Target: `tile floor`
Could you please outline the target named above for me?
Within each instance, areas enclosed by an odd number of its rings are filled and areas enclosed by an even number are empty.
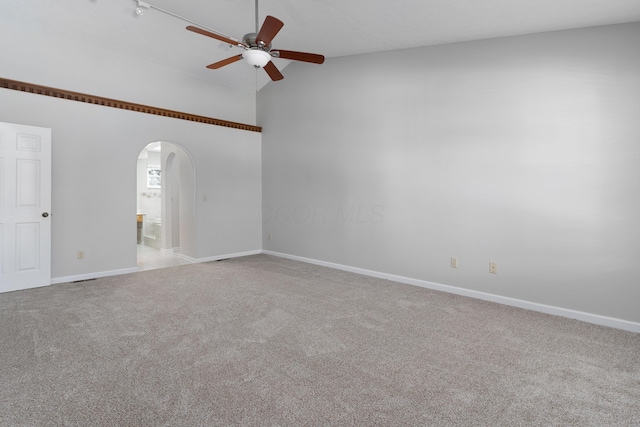
[[[137,244],[137,265],[140,271],[150,270],[190,264],[190,262],[182,259],[176,254],[168,254],[162,253],[157,249],[141,244]]]

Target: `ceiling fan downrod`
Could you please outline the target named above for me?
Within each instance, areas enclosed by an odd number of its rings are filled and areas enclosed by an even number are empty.
[[[259,29],[259,20],[258,15],[259,17],[258,10],[258,0],[255,0],[255,32],[258,33]]]

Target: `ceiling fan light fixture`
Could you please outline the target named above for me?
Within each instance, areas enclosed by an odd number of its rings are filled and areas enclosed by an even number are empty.
[[[272,57],[268,52],[262,50],[256,49],[250,49],[245,51],[242,55],[245,60],[246,60],[248,64],[256,68],[263,68],[266,64],[270,62]]]

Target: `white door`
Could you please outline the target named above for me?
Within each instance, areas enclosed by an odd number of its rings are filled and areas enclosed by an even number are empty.
[[[0,292],[4,292],[49,285],[51,281],[51,129],[0,122]]]

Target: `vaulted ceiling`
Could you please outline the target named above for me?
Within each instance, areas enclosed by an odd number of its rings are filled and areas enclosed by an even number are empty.
[[[584,27],[640,21],[640,0],[481,0],[259,0],[259,22],[263,21],[266,15],[274,15],[286,24],[273,41],[274,48],[320,53],[329,58],[373,52]],[[183,17],[238,40],[246,33],[255,31],[255,0],[148,0],[152,7],[141,16],[136,14],[137,0],[0,0],[0,25],[24,32],[35,33],[114,52],[176,69],[213,83],[241,89],[255,90],[270,81],[266,74],[241,62],[216,70],[205,69],[206,65],[243,52],[224,43],[184,30],[189,23],[158,9]],[[277,59],[273,61],[281,70],[288,64],[287,60]]]

